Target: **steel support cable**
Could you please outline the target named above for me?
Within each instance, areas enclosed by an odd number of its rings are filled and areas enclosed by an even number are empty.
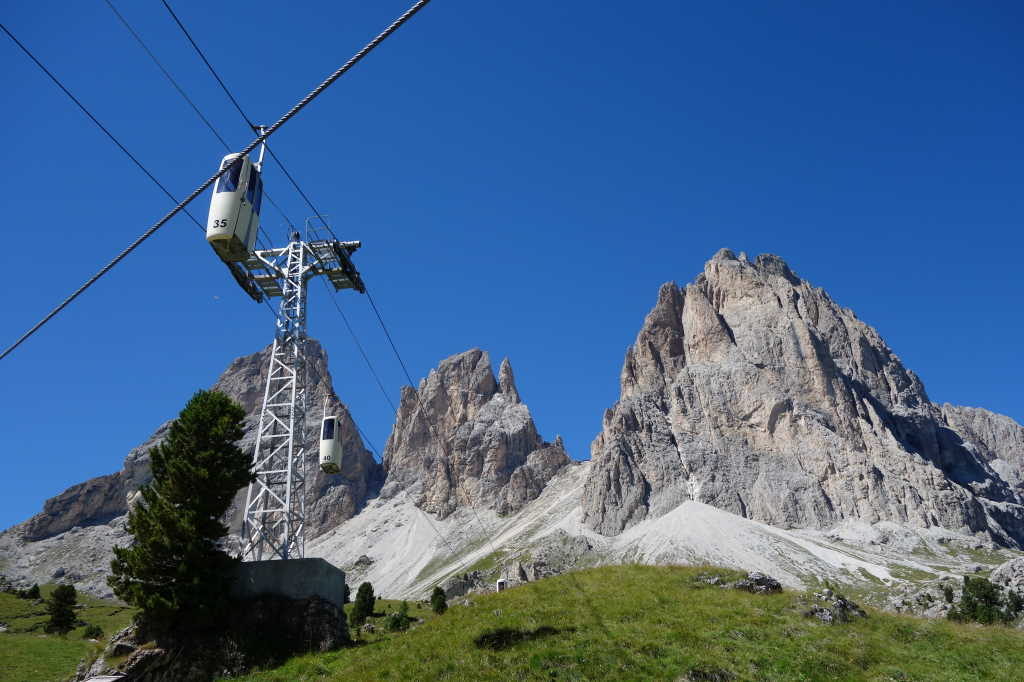
[[[388,394],[381,380],[347,318],[340,306],[334,293],[323,279],[321,279],[329,294],[329,297],[344,323],[358,350],[384,397],[390,406],[393,412],[397,415],[398,410]]]
[[[248,126],[256,132],[258,132],[257,126],[246,113],[190,33],[181,20],[166,0],[161,0],[162,3],[203,62]],[[339,239],[314,206],[309,198],[272,149],[268,145],[266,148],[271,157],[320,221],[336,241]],[[292,226],[291,222],[286,217],[286,221]],[[279,211],[284,212],[274,204]]]
[[[186,102],[226,150],[230,152],[231,148],[224,138],[159,60],[126,19],[116,8],[110,0],[103,0],[121,23],[128,31],[178,93]],[[269,237],[260,224],[259,231],[262,241],[261,245],[263,249],[269,249]],[[291,222],[266,191],[262,194],[282,215],[290,226]]]
[[[226,172],[230,166],[226,166],[216,172],[141,235],[98,272],[0,354],[0,360],[6,357],[15,349],[111,269],[119,262],[181,211]],[[244,155],[249,153],[268,138],[368,54],[427,4],[431,0],[419,0],[351,58],[335,71],[254,140],[247,145],[240,153]],[[1,27],[27,54],[32,55],[14,37],[2,23]],[[32,56],[33,61],[39,62]]]
[[[414,384],[409,371],[402,357],[399,352],[375,302],[367,289],[366,295],[368,300],[385,335],[395,355],[403,370],[405,376],[412,387]]]
[[[163,74],[215,137],[219,140],[224,147],[230,151],[230,146],[201,111],[198,107],[148,47],[139,35],[116,8],[110,0],[104,0],[107,5]]]
[[[152,173],[146,169],[136,157],[104,126],[95,117],[43,64],[28,51],[26,47],[15,38],[5,26],[0,26],[14,41],[61,89],[115,144],[173,201],[177,203],[178,199],[166,189]],[[188,210],[184,211],[200,231],[205,232],[205,228]],[[0,359],[6,356],[18,344],[16,344],[0,355]],[[267,301],[268,306],[275,317],[280,318]]]
[[[102,132],[171,200],[177,204],[178,199],[143,165],[139,159],[122,144],[82,103],[31,51],[15,37],[7,27],[0,22],[0,29],[46,74]],[[187,209],[185,212],[199,228],[205,231],[204,227]]]
[[[406,365],[383,319],[381,314],[367,288],[366,294],[369,302],[387,339],[410,385],[415,385]],[[451,453],[445,442],[434,429],[432,425],[427,421],[428,428],[442,447],[447,458],[452,461]],[[479,527],[486,532],[486,528],[472,503],[468,506],[476,519]],[[487,536],[493,554],[497,552],[496,548],[491,537]],[[417,390],[416,399],[422,415],[422,404],[419,398],[419,394]]]
[[[0,27],[30,58],[77,106],[100,130],[152,180],[162,192],[175,203],[179,201],[96,117],[71,93],[69,89],[60,82],[52,72],[48,69],[4,26],[0,23]],[[184,212],[192,221],[200,231],[205,233],[205,228],[190,211],[184,209]],[[15,344],[6,350],[0,356],[1,360],[28,336],[24,336]],[[276,318],[280,319],[278,313],[265,301]],[[117,14],[116,9],[108,2],[112,10]],[[126,27],[130,28],[125,21]],[[66,302],[70,302],[69,298]]]
[[[256,126],[250,118],[245,114],[240,105],[231,93],[212,65],[194,40],[189,32],[166,0],[161,0],[162,3],[186,37],[219,84],[232,103],[252,130],[256,131]]]

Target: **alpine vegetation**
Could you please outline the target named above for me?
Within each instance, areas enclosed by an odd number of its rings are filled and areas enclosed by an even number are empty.
[[[166,630],[185,620],[192,624],[211,624],[224,612],[233,570],[238,561],[217,547],[229,530],[221,520],[237,490],[251,481],[249,458],[235,444],[243,435],[244,410],[227,396],[216,391],[199,391],[190,399],[170,429],[165,441],[150,450],[153,481],[140,489],[141,500],[129,513],[127,528],[135,540],[129,547],[115,547],[109,582],[117,596],[142,610],[142,618],[150,626]]]

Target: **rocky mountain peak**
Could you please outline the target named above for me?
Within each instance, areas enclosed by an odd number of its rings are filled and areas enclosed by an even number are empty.
[[[502,393],[508,396],[517,403],[522,402],[516,386],[512,368],[509,359],[505,356],[500,366],[498,383]]]
[[[165,438],[171,420],[161,424],[145,442],[129,451],[121,470],[77,484],[45,502],[42,511],[26,521],[0,534],[0,550],[18,558],[7,567],[13,574],[24,576],[32,582],[45,582],[60,574],[101,595],[110,592],[105,583],[112,545],[128,541],[123,527],[130,501],[141,486],[151,480],[149,450]],[[383,470],[363,444],[347,407],[337,399],[327,367],[327,353],[315,339],[308,342],[308,415],[309,443],[305,470],[314,474],[306,480],[309,493],[306,511],[307,536],[311,539],[355,515],[383,483]],[[246,411],[245,434],[240,444],[243,450],[252,453],[271,351],[270,345],[259,352],[233,360],[211,388],[222,391],[240,403]],[[329,476],[319,470],[316,436],[321,412],[326,404],[327,413],[339,416],[343,456],[341,473]],[[233,534],[238,530],[245,492],[243,488],[236,497],[226,519]],[[84,556],[97,559],[93,562],[82,561]]]
[[[929,399],[919,378],[905,367],[874,329],[800,277],[777,255],[760,255],[752,262],[722,248],[705,265],[702,274],[682,288],[672,283],[664,284],[623,364],[620,401],[605,413],[602,431],[592,445],[593,465],[584,498],[584,521],[603,533],[615,534],[642,519],[663,514],[687,500],[704,502],[753,519],[785,527],[827,527],[847,517],[872,522],[885,520],[987,533],[1010,545],[1024,541],[1020,490],[993,468],[978,447],[971,447]]]
[[[445,359],[421,381],[418,388],[404,387],[395,425],[385,448],[384,461],[387,482],[382,494],[388,496],[400,490],[408,490],[416,494],[419,507],[444,517],[463,505],[493,508],[502,514],[515,511],[537,496],[548,479],[570,460],[561,446],[545,443],[538,433],[534,422],[515,385],[511,364],[505,358],[496,382],[488,353],[479,349],[472,349]]]

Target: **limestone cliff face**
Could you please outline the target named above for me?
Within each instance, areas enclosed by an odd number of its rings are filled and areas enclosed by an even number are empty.
[[[868,522],[889,521],[983,533],[1009,545],[1024,546],[1024,514],[1018,473],[1024,461],[1019,426],[1007,418],[931,404],[918,377],[903,366],[874,329],[795,274],[776,256],[762,255],[753,263],[724,249],[705,265],[703,274],[685,288],[666,283],[625,360],[621,375],[621,399],[604,414],[602,431],[592,445],[593,466],[583,497],[584,521],[593,528],[611,536],[648,517],[658,516],[691,499],[777,526],[826,528],[848,517]]]
[[[105,593],[104,581],[113,545],[128,541],[123,529],[130,499],[151,477],[148,449],[164,439],[171,422],[167,420],[143,444],[130,451],[120,471],[83,482],[46,501],[40,513],[0,535],[0,555],[6,559],[4,570],[13,576],[24,575],[42,583],[52,579],[55,573],[69,578],[95,593]],[[310,341],[308,351],[309,401],[308,420],[310,443],[305,470],[314,474],[307,484],[310,496],[307,505],[307,537],[311,539],[355,515],[370,495],[376,494],[383,482],[383,470],[364,446],[348,410],[334,394],[325,351],[316,341]],[[252,453],[270,353],[269,346],[260,352],[234,360],[211,388],[221,391],[238,401],[246,411],[245,434],[240,444],[244,452]],[[330,476],[319,471],[316,436],[326,396],[328,413],[339,415],[343,457],[341,472]],[[241,489],[228,512],[227,521],[232,533],[239,530],[246,489]]]
[[[383,470],[363,444],[355,424],[346,406],[341,403],[334,392],[326,352],[318,342],[310,340],[307,351],[308,393],[307,422],[309,445],[306,458],[306,473],[314,475],[306,482],[309,489],[306,513],[307,538],[311,539],[355,515],[369,496],[376,493],[383,481]],[[244,451],[251,452],[254,447],[259,413],[262,403],[271,350],[269,346],[258,353],[236,359],[212,387],[235,398],[247,411],[246,432],[241,444]],[[325,474],[318,468],[318,430],[326,399],[326,413],[339,416],[339,435],[342,445],[341,472],[333,475]],[[239,529],[245,493],[243,489],[230,510],[232,531]]]
[[[463,505],[491,508],[502,514],[515,512],[537,497],[549,479],[570,461],[559,438],[552,444],[544,442],[538,433],[527,406],[521,401],[508,360],[503,361],[496,381],[487,352],[474,349],[446,359],[422,381],[417,390],[407,386],[403,391],[395,426],[385,448],[384,463],[387,479],[382,495],[389,496],[403,489],[416,494],[420,508],[444,517]]]
[[[963,438],[965,446],[977,454],[1019,493],[1024,494],[1024,427],[1009,417],[980,408],[956,406],[947,403],[941,406],[941,412],[946,424]]]

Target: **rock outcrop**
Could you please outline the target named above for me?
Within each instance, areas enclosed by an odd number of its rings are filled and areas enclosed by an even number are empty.
[[[560,439],[548,444],[539,435],[527,406],[521,400],[508,359],[503,360],[496,381],[487,352],[473,349],[446,359],[422,381],[417,389],[404,387],[395,426],[387,443],[383,459],[387,480],[382,495],[388,496],[405,489],[416,495],[421,509],[445,517],[461,506],[491,507],[500,514],[514,513],[539,495],[547,481],[570,462]]]
[[[144,443],[130,451],[120,471],[78,484],[45,502],[42,511],[25,522],[0,534],[0,555],[5,557],[3,570],[12,577],[41,583],[61,579],[77,583],[80,588],[99,594],[110,594],[105,582],[113,547],[129,540],[123,526],[131,500],[141,486],[151,479],[148,450],[165,437],[171,421],[164,422]],[[306,470],[315,474],[306,482],[311,494],[307,508],[307,538],[313,538],[356,514],[370,495],[376,494],[383,482],[383,469],[363,445],[350,414],[334,393],[327,365],[327,354],[318,342],[310,340],[308,349],[309,425],[313,445],[307,455]],[[224,392],[239,402],[246,411],[245,435],[239,445],[249,453],[254,446],[270,351],[269,346],[260,352],[234,360],[211,388]],[[319,414],[326,398],[328,412],[339,416],[343,456],[341,473],[330,475],[320,472],[315,438]],[[232,533],[240,528],[245,489],[239,491],[226,517]]]
[[[273,667],[296,655],[335,650],[350,643],[346,617],[342,608],[319,597],[293,599],[269,595],[230,602],[223,626],[208,630],[182,631],[161,635],[140,631],[139,625],[133,625],[115,634],[106,650],[88,670],[81,668],[75,680],[87,680],[99,675],[120,676],[123,681],[174,682],[185,680],[207,680],[239,676],[259,667]],[[107,663],[105,656],[124,659],[115,667]],[[272,630],[274,637],[265,636]]]
[[[941,412],[946,424],[960,435],[966,447],[975,453],[1020,493],[1024,494],[1024,427],[1009,417],[980,408],[956,406],[947,403],[941,406]]]
[[[723,248],[705,267],[703,274],[685,288],[666,283],[625,360],[621,375],[621,399],[605,413],[602,431],[592,445],[593,464],[582,500],[586,525],[612,536],[644,519],[662,515],[687,500],[703,502],[751,519],[786,528],[827,528],[842,520],[891,521],[918,527],[939,526],[967,533],[986,534],[1004,545],[1024,546],[1024,512],[1017,473],[1021,465],[1020,426],[1005,418],[968,409],[932,405],[919,378],[905,367],[874,329],[795,274],[778,256],[762,255],[754,263]]]
[[[1000,565],[993,570],[988,578],[991,582],[1003,588],[1012,590],[1024,596],[1024,557],[1017,557]]]

